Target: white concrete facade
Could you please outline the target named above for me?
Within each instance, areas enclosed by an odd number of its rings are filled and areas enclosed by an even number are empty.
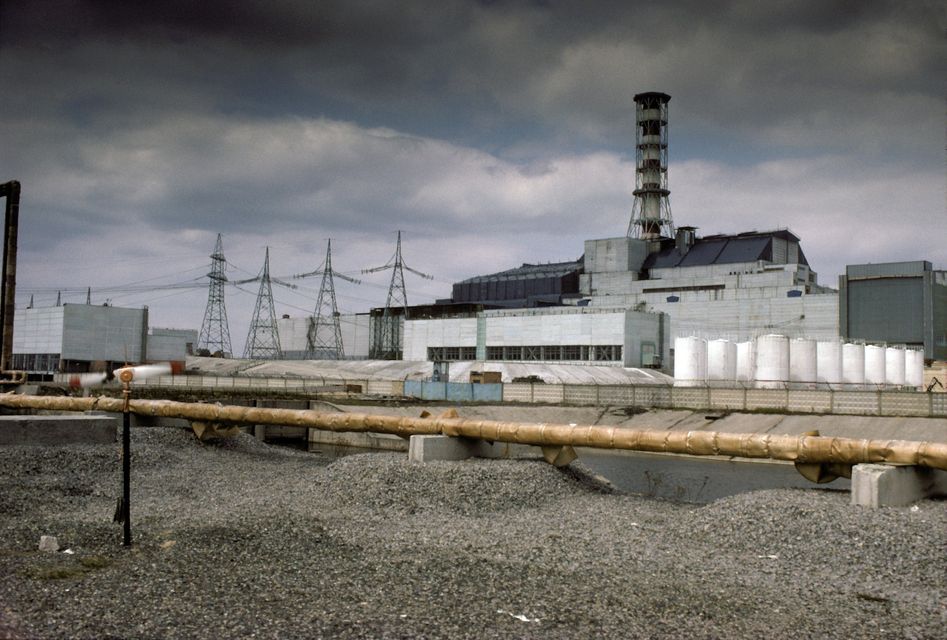
[[[552,307],[554,308],[484,311],[475,317],[407,320],[404,332],[404,359],[414,361],[441,360],[524,361],[534,362],[598,364],[612,366],[637,367],[659,363],[668,356],[667,318],[661,314],[639,312],[627,310],[584,307]]]
[[[651,268],[646,279],[640,279],[644,257],[635,265],[627,259],[629,255],[640,255],[633,246],[636,241],[643,247],[644,242],[626,238],[586,241],[585,273],[580,277],[580,290],[590,306],[620,307],[662,312],[670,317],[670,339],[693,335],[743,341],[768,333],[777,332],[792,337],[803,337],[821,340],[839,339],[839,301],[837,292],[817,284],[816,275],[807,265],[798,263],[800,252],[797,243],[773,237],[774,262],[759,260],[744,262]]]
[[[369,314],[340,314],[340,327],[342,336],[343,348],[346,359],[368,358],[370,331]],[[279,333],[281,349],[285,356],[294,359],[304,359],[308,348],[308,332],[312,322],[310,317],[294,318],[284,317],[277,320],[277,328]]]

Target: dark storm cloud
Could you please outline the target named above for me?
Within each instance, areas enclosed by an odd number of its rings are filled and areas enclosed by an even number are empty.
[[[531,137],[541,134],[559,148],[629,148],[631,95],[640,90],[661,89],[674,95],[674,107],[689,117],[679,125],[685,137],[708,125],[720,135],[790,148],[810,143],[826,132],[856,132],[894,101],[878,104],[876,96],[897,96],[909,112],[923,112],[926,102],[940,99],[936,78],[943,61],[943,12],[932,3],[857,2],[601,3],[345,2],[179,2],[142,3],[103,2],[4,3],[4,47],[29,71],[32,57],[47,69],[57,67],[50,58],[67,53],[82,63],[50,79],[79,95],[64,109],[81,119],[96,98],[82,96],[87,83],[111,72],[122,80],[97,98],[114,106],[112,111],[201,103],[211,110],[338,117],[458,141],[490,149],[527,148]],[[834,135],[835,148],[852,148],[864,137]],[[880,133],[886,143],[909,144],[918,137]],[[165,97],[158,97],[149,87],[162,87]]]

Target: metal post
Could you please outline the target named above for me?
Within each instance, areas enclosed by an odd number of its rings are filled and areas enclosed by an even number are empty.
[[[18,220],[20,193],[20,183],[14,180],[0,185],[0,197],[6,197],[4,217],[4,234],[2,254],[2,274],[0,280],[2,284],[2,293],[0,301],[0,330],[2,337],[0,348],[0,370],[11,369],[12,361],[17,255]]]
[[[130,502],[130,396],[131,392],[130,385],[132,375],[130,371],[123,371],[120,376],[123,386],[123,485],[122,516],[124,528],[123,541],[124,546],[131,546]]]

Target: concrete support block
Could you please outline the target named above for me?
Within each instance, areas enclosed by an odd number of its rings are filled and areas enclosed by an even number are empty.
[[[408,455],[409,461],[416,462],[447,461],[464,460],[472,457],[487,458],[509,458],[529,450],[522,445],[512,445],[508,443],[490,443],[482,440],[440,435],[412,435],[409,440]]]
[[[66,415],[22,415],[0,416],[0,445],[55,445],[78,444],[106,444],[116,442],[118,422],[111,417],[77,414]]]
[[[897,466],[878,464],[860,464],[853,467],[851,481],[851,504],[875,508],[889,506],[904,506],[925,498],[947,495],[947,472],[923,467],[909,466]]]

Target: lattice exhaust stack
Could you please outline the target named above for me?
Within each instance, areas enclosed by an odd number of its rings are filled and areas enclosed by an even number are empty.
[[[669,95],[657,92],[648,92],[635,95],[636,111],[636,188],[632,216],[627,235],[645,240],[655,240],[662,237],[673,238],[675,233],[668,198],[669,194],[667,170],[668,166],[668,109]]]

